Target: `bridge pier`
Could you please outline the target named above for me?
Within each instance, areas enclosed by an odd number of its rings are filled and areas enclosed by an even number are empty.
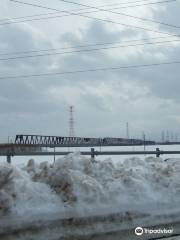
[[[56,158],[55,151],[56,151],[54,146],[54,164],[56,160]]]

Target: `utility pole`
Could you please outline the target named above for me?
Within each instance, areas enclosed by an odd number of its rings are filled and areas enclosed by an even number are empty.
[[[127,121],[126,126],[126,138],[129,139],[129,123]]]
[[[144,130],[142,134],[143,138],[144,148],[144,152],[146,149],[146,136],[144,132]]]
[[[175,141],[178,142],[178,134],[176,132],[175,137]]]

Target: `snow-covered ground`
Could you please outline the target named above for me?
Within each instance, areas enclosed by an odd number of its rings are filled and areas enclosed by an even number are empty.
[[[77,152],[64,157],[57,158],[54,165],[52,161],[38,161],[31,159],[25,164],[19,161],[17,165],[15,160],[11,166],[1,160],[0,167],[0,221],[1,223],[0,232],[4,226],[12,224],[20,219],[26,222],[44,218],[50,219],[55,217],[59,218],[80,217],[107,215],[113,213],[127,213],[137,217],[146,215],[152,217],[164,214],[166,215],[180,212],[179,202],[180,198],[180,159],[167,156],[160,158],[149,156],[132,157],[124,156],[117,156],[112,159],[105,157],[97,157],[94,162],[88,157],[81,156],[79,152]],[[167,150],[164,145],[160,149]],[[135,150],[140,150],[137,146]]]

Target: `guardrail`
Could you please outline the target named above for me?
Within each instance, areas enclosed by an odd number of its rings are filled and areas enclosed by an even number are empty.
[[[91,151],[80,151],[81,155],[89,156],[93,159],[96,157],[94,156],[107,155],[111,156],[114,155],[154,155],[157,157],[161,156],[159,155],[172,154],[180,154],[180,151],[165,151],[161,150],[158,148],[157,147],[155,151],[98,151],[93,148],[91,148]],[[41,152],[35,151],[10,152],[4,153],[0,153],[0,156],[7,156],[7,162],[10,163],[11,163],[11,157],[16,156],[54,156],[54,160],[55,158],[55,156],[66,155],[74,152],[70,151],[55,151],[55,149],[54,147],[54,151],[39,151]]]

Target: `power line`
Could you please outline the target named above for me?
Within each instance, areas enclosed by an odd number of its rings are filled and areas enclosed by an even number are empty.
[[[10,18],[6,18],[0,19],[0,22],[3,21],[17,20],[20,19],[28,18],[40,16],[52,15],[53,13],[53,15],[56,13],[52,12],[49,12],[51,13],[46,13],[38,14],[30,15],[19,17],[15,17],[8,19]],[[124,3],[116,3],[112,4],[100,5],[99,7],[114,6],[120,5]],[[87,8],[75,9],[70,10],[72,11],[80,11],[84,10],[91,9],[91,7],[85,7]],[[59,12],[64,12],[61,10],[59,10]],[[141,1],[134,1],[137,2],[143,2]],[[171,1],[175,1],[177,0],[173,0]],[[117,9],[119,9],[118,7]]]
[[[59,18],[63,17],[67,17],[72,16],[72,14],[68,14],[55,16],[45,17],[40,18],[26,19],[18,21],[13,21],[12,23],[12,20],[16,20],[26,18],[27,16],[27,18],[31,17],[36,16],[36,17],[44,15],[55,15],[55,13],[49,13],[45,14],[39,14],[26,16],[14,18],[8,19],[8,22],[6,22],[0,23],[0,26],[12,24],[16,24],[26,22],[36,21],[43,20]],[[163,0],[161,1],[155,2],[151,2],[142,4],[127,6],[112,8],[108,9],[111,10],[115,10],[125,8],[139,7],[140,6],[156,4],[167,3],[175,1],[178,1],[176,0]],[[93,10],[95,11],[82,12],[80,13],[86,14],[99,12],[99,10]],[[85,10],[90,8],[86,8],[84,9],[78,9],[73,11],[80,11]],[[111,5],[102,5],[104,6],[100,6],[100,7],[109,6]],[[142,1],[140,1],[136,1],[134,2],[131,3],[140,2]],[[5,19],[1,19],[0,21],[5,21]],[[126,4],[124,3],[119,3],[117,5],[122,4]],[[58,12],[62,12],[60,9]],[[110,4],[112,5],[116,5],[116,4]]]
[[[0,21],[0,22],[4,22],[14,20],[22,19],[26,18],[30,18],[40,16],[44,16],[53,14],[54,16],[54,12],[49,12],[51,13],[47,13],[37,14],[29,15],[18,17],[5,18],[1,18]],[[74,9],[73,11],[75,11]]]
[[[135,47],[147,45],[161,44],[175,42],[180,42],[180,39],[176,40],[172,40],[160,42],[151,42],[135,44],[127,45],[123,45],[107,47],[97,48],[84,49],[69,51],[64,52],[46,53],[34,55],[31,55],[19,56],[4,58],[0,58],[0,61],[14,60],[19,59],[31,58],[36,57],[40,57],[56,55],[61,55],[75,53],[88,52],[97,51],[113,49],[129,47]]]
[[[15,20],[20,19],[29,18],[34,17],[41,16],[45,15],[44,16],[53,14],[54,16],[54,12],[49,12],[51,13],[45,13],[39,14],[29,15],[20,17],[6,18],[0,19],[0,22],[3,21]],[[97,6],[99,7],[103,7],[114,6],[125,5],[135,3],[140,3],[138,2],[145,4],[147,4],[146,2],[150,0],[139,0],[137,1],[133,1],[121,3],[117,3],[102,5]],[[87,8],[76,9],[72,9],[72,11],[80,11],[84,10],[91,9],[91,7],[85,7]],[[160,3],[167,2],[167,0],[159,2],[156,3]],[[169,2],[173,2],[178,0],[169,0]],[[118,9],[122,8],[121,6],[120,8],[115,8],[109,10]],[[127,6],[124,8],[128,8],[132,6]],[[152,4],[152,2],[149,3],[148,4]],[[153,2],[155,4],[156,2]],[[134,6],[133,4],[132,7]],[[144,2],[146,3],[143,3]]]
[[[145,41],[161,39],[169,39],[170,37],[171,36],[167,37],[157,37],[151,38],[133,39],[124,41],[116,42],[103,42],[95,43],[91,44],[89,43],[85,45],[76,45],[68,47],[58,48],[41,49],[37,50],[21,51],[14,52],[0,53],[0,57],[1,56],[18,55],[32,53],[44,52],[53,51],[64,50],[78,48],[92,47],[97,46],[113,45],[125,43],[134,42]],[[177,40],[178,41],[177,39],[171,39],[172,42]],[[125,46],[127,46],[126,44]]]
[[[75,2],[67,0],[57,0],[59,1],[72,4],[80,6],[88,7],[90,8],[97,9],[97,10],[106,12],[111,13],[118,15],[120,15],[128,17],[135,19],[141,20],[142,21],[146,21],[156,23],[170,27],[176,28],[180,28],[180,26],[173,25],[171,24],[158,21],[150,19],[139,17],[132,15],[120,12],[117,12],[106,9],[104,9],[97,7],[88,5]]]
[[[151,29],[137,26],[133,25],[126,24],[124,23],[116,22],[111,20],[98,18],[96,17],[89,16],[79,13],[74,13],[67,11],[64,10],[63,12],[70,14],[74,16],[80,16],[84,18],[96,20],[105,22],[109,23],[116,24],[127,27],[139,29],[146,31],[154,32],[157,33],[164,34],[172,36],[176,36],[178,35],[167,33],[168,32],[163,32],[156,30]],[[10,0],[10,1],[21,4],[32,6],[45,9],[52,10],[59,12],[60,10],[53,8],[48,7],[40,5],[29,3],[24,2],[16,0]]]
[[[98,72],[109,71],[113,71],[123,69],[130,69],[141,68],[152,67],[164,65],[169,65],[180,64],[180,61],[172,61],[170,62],[153,63],[151,64],[133,65],[122,66],[112,67],[97,68],[82,70],[70,71],[66,71],[51,73],[44,73],[36,74],[24,75],[8,76],[0,77],[0,80],[13,79],[27,78],[34,77],[41,77],[41,76],[45,77],[59,75],[67,75],[78,74],[90,72]]]

